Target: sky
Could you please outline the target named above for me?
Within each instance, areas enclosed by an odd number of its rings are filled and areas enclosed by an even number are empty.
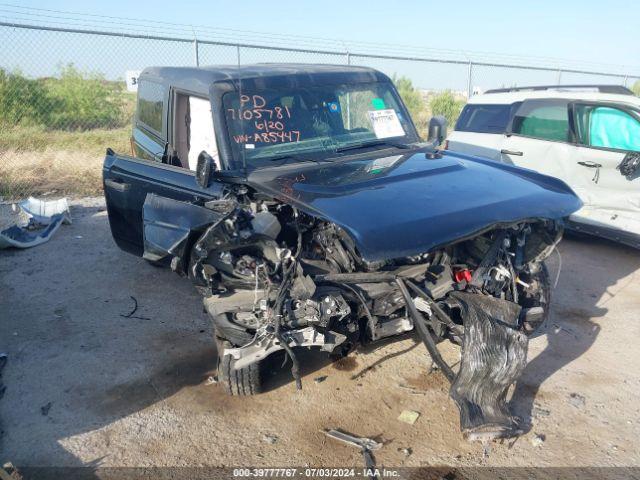
[[[533,56],[548,57],[603,64],[627,65],[630,73],[640,75],[640,43],[638,39],[638,21],[640,17],[640,1],[609,0],[605,2],[592,0],[484,1],[451,0],[445,1],[398,0],[394,2],[367,0],[266,1],[248,0],[230,1],[183,0],[179,2],[112,0],[108,2],[90,2],[79,0],[30,0],[24,1],[0,0],[20,6],[202,25],[209,25],[222,28],[382,43],[412,45],[429,48],[489,52],[527,57]],[[434,75],[419,77],[418,83],[437,83],[436,77],[454,74],[434,66]],[[477,71],[478,82],[495,83],[496,73]],[[602,68],[591,65],[589,69],[598,71]],[[455,86],[465,88],[461,80]]]
[[[485,1],[429,1],[403,0],[392,2],[352,0],[286,1],[242,0],[237,2],[202,0],[183,0],[179,2],[115,0],[104,2],[89,2],[81,0],[31,0],[18,2],[23,6],[54,9],[182,23],[208,25],[237,29],[404,44],[432,47],[508,53],[525,56],[557,57],[602,63],[640,65],[640,43],[638,39],[638,21],[640,17],[640,2],[615,0],[605,2],[591,0]]]

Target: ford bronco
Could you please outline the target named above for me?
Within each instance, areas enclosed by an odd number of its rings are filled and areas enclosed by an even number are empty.
[[[204,296],[204,304],[213,321],[218,348],[220,378],[230,395],[252,395],[261,391],[264,360],[278,350],[290,359],[292,376],[300,387],[299,347],[315,347],[340,357],[361,344],[415,331],[437,366],[452,384],[450,394],[459,407],[462,432],[470,439],[510,437],[522,433],[522,425],[509,413],[505,392],[525,368],[528,337],[543,323],[548,311],[551,289],[544,261],[562,237],[562,220],[582,206],[579,200],[563,181],[509,165],[437,149],[443,125],[433,120],[429,141],[422,141],[390,78],[373,69],[349,66],[265,64],[261,65],[195,68],[146,68],[140,76],[131,156],[108,150],[104,163],[104,188],[111,230],[116,243],[123,249],[190,278]],[[455,370],[440,355],[437,343],[447,340],[461,347],[461,363]]]

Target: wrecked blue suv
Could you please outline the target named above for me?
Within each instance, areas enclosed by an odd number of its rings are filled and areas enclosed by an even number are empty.
[[[131,157],[108,150],[104,163],[104,189],[112,235],[121,248],[190,278],[201,292],[215,328],[221,381],[232,396],[260,393],[264,359],[281,350],[291,358],[293,376],[300,387],[298,347],[316,347],[333,355],[345,355],[357,345],[415,331],[451,385],[451,395],[460,409],[462,430],[471,440],[515,436],[523,430],[506,408],[505,392],[525,367],[528,336],[546,319],[551,291],[544,261],[562,236],[562,219],[580,208],[580,201],[562,181],[530,171],[469,156],[436,150],[441,128],[435,121],[429,141],[423,143],[390,78],[375,70],[358,66],[266,65],[195,68],[146,68],[140,76]],[[462,347],[462,360],[456,372],[438,354],[437,344],[446,339]]]

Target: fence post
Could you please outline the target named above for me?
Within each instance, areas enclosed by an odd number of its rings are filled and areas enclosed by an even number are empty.
[[[468,71],[467,92],[467,98],[470,99],[473,93],[472,90],[472,81],[473,65],[471,61],[469,61],[468,67]]]
[[[558,69],[557,84],[558,85],[562,84],[561,83],[562,74],[562,70],[560,69]]]
[[[623,85],[626,87],[627,87],[628,75],[625,75],[624,77],[624,81]]]
[[[348,53],[347,51],[346,56],[347,65],[351,65],[351,56],[349,51]]]
[[[236,46],[237,54],[237,61],[238,69],[241,65],[241,48],[239,44]]]
[[[196,67],[199,67],[199,46],[197,38],[195,38],[193,43],[194,49],[194,62]]]

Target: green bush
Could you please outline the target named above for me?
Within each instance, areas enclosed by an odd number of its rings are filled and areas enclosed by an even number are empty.
[[[462,99],[457,99],[451,91],[445,91],[432,97],[429,104],[431,112],[433,116],[441,115],[445,117],[448,124],[448,128],[452,128],[455,124],[466,102]]]
[[[29,126],[39,125],[49,129],[73,130],[86,130],[98,128],[117,128],[127,123],[123,111],[124,102],[122,86],[114,82],[109,82],[99,75],[89,75],[81,73],[71,64],[61,69],[59,77],[35,80],[29,79],[17,72],[9,73],[0,69],[0,124]]]
[[[122,100],[118,97],[122,90],[116,84],[107,82],[100,75],[84,75],[72,66],[68,65],[62,69],[60,79],[50,79],[46,81],[47,89],[54,103],[55,107],[50,115],[47,127],[56,129],[79,130],[119,127],[122,123]]]
[[[6,128],[20,124],[27,125],[34,125],[45,124],[48,118],[48,114],[51,109],[50,100],[41,81],[28,79],[20,74],[20,72],[9,73],[4,70],[0,69],[0,125]]]
[[[421,92],[414,87],[410,79],[403,77],[396,77],[394,74],[393,81],[403,101],[407,107],[420,134],[426,138],[429,117],[441,115],[447,119],[448,129],[451,129],[455,124],[460,113],[466,102],[463,98],[458,98],[449,90],[432,95],[426,103]]]
[[[635,82],[632,87],[632,91],[634,92],[636,96],[640,96],[640,80],[639,80]]]

